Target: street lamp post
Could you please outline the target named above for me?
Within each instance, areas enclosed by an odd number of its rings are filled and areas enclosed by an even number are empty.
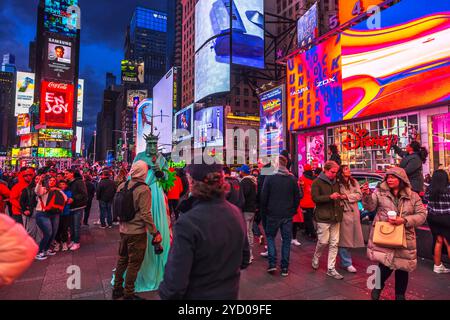
[[[94,147],[93,160],[94,165],[96,161],[96,139],[97,133],[98,132],[94,131]]]

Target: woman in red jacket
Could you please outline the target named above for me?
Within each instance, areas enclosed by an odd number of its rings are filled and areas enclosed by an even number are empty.
[[[311,165],[304,165],[304,173],[300,180],[300,186],[303,191],[303,197],[300,202],[300,206],[303,210],[305,227],[305,234],[313,240],[317,238],[315,227],[313,221],[313,219],[315,204],[312,199],[311,190],[312,184],[315,179],[314,173]]]

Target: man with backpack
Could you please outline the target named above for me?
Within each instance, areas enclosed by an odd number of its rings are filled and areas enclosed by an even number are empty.
[[[130,174],[131,180],[120,185],[114,200],[114,211],[117,212],[120,222],[120,233],[121,239],[119,249],[119,257],[115,274],[114,287],[112,298],[116,300],[122,297],[126,300],[143,300],[135,294],[135,282],[145,256],[147,248],[147,231],[153,236],[152,245],[159,249],[162,238],[154,223],[152,216],[151,190],[145,182],[148,172],[148,165],[143,161],[137,161],[132,167]],[[123,286],[125,272],[126,272],[125,285],[125,289]]]

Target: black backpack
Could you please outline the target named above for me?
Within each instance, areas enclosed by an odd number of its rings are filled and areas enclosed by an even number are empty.
[[[130,181],[126,181],[124,188],[115,194],[113,202],[113,212],[114,216],[117,216],[120,222],[129,222],[135,218],[136,213],[136,209],[134,208],[134,204],[133,193],[135,189],[143,185],[147,185],[145,183],[141,182],[136,183],[131,189],[127,189]]]

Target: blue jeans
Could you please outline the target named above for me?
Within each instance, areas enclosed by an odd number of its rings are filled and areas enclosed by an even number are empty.
[[[82,215],[84,211],[84,207],[83,209],[78,209],[71,212],[72,217],[72,229],[71,227],[72,233],[72,238],[71,240],[75,243],[79,244],[80,242],[80,235],[81,221]]]
[[[343,268],[347,268],[351,266],[352,266],[352,259],[351,254],[349,249],[347,248],[340,247],[339,250],[339,254],[341,261],[341,265]]]
[[[44,212],[36,212],[36,222],[38,226],[41,230],[43,234],[43,237],[39,245],[39,253],[42,253],[48,251],[52,242],[53,242],[56,236],[58,230],[59,224],[59,219],[60,219],[59,215],[50,215]]]
[[[105,219],[107,222],[108,226],[112,226],[113,222],[112,213],[112,204],[108,202],[100,201],[99,200],[100,216],[100,221],[102,226],[106,226],[106,224]]]
[[[266,226],[266,233],[268,248],[268,253],[269,267],[272,268],[276,267],[277,259],[277,253],[275,243],[275,239],[279,229],[281,232],[282,241],[281,258],[281,269],[288,269],[289,265],[290,255],[290,251],[292,238],[293,218],[273,218],[267,217]]]

